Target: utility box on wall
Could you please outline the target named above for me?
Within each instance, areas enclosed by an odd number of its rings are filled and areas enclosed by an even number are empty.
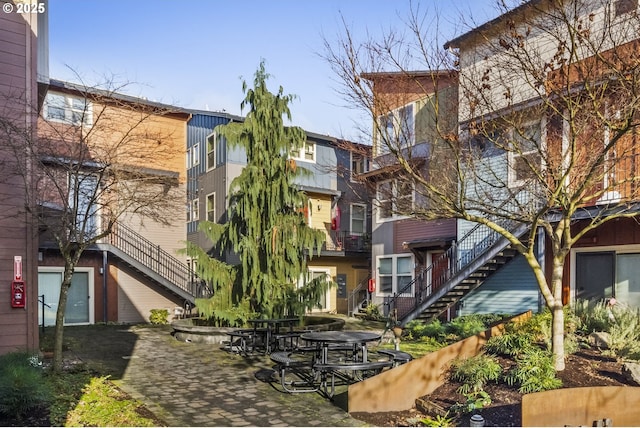
[[[337,292],[337,298],[347,298],[346,274],[338,274],[337,276],[336,274]]]

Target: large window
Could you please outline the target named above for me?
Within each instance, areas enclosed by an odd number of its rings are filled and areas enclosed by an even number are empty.
[[[362,154],[350,152],[350,156],[351,160],[350,165],[351,171],[351,179],[354,179],[357,175],[365,173],[369,171],[369,158]]]
[[[382,294],[391,294],[403,291],[406,286],[413,280],[414,271],[413,267],[414,263],[412,255],[401,254],[399,255],[380,256],[378,259],[378,291]],[[413,290],[404,290],[408,294],[413,294]]]
[[[405,180],[396,179],[380,182],[377,187],[377,217],[379,221],[390,220],[407,216],[411,213],[413,207],[414,197],[413,187],[412,183]]]
[[[536,122],[525,126],[521,131],[513,130],[513,147],[511,153],[510,166],[510,184],[515,186],[525,184],[527,180],[533,177],[535,173],[539,171],[541,166],[541,158],[540,154],[541,142],[541,133],[540,122]]]
[[[46,94],[44,109],[44,116],[46,120],[66,123],[79,126],[80,125],[91,126],[93,122],[91,103],[83,98],[54,92],[50,92]]]
[[[207,195],[207,199],[206,216],[207,221],[212,222],[216,222],[215,198],[215,193],[210,193],[212,194]]]
[[[191,212],[190,219],[192,221],[198,221],[199,219],[199,200],[197,199],[193,199],[190,204],[191,208]]]
[[[207,136],[207,171],[216,167],[216,155],[217,137],[215,133]]]
[[[192,160],[191,164],[192,166],[196,166],[200,164],[200,145],[201,144],[197,143],[192,147]]]
[[[98,179],[95,175],[78,173],[69,176],[69,199],[68,204],[75,214],[75,230],[87,237],[92,237],[98,232],[98,203],[97,199],[98,193]]]
[[[366,205],[360,204],[351,204],[351,216],[350,233],[353,235],[363,235],[366,231]]]
[[[380,129],[380,134],[378,140],[376,155],[382,155],[389,152],[389,147],[396,149],[404,148],[413,145],[415,141],[415,127],[414,104],[412,103],[392,111],[390,113],[378,117]]]
[[[307,162],[316,162],[316,146],[314,142],[306,140],[301,148],[297,149],[291,150],[290,154],[291,158]]]

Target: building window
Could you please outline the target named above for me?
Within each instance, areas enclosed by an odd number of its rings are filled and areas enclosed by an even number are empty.
[[[198,221],[199,219],[199,200],[194,198],[191,202],[191,221]]]
[[[98,207],[99,185],[97,176],[90,174],[79,173],[69,175],[69,207],[75,215],[75,229],[80,236],[76,237],[78,241],[97,235],[99,224]]]
[[[353,180],[357,175],[365,173],[369,171],[369,158],[366,156],[361,154],[350,152],[351,163],[350,161],[351,167],[351,179]]]
[[[66,123],[78,126],[80,125],[89,126],[93,125],[92,118],[92,107],[90,102],[83,98],[52,92],[46,94],[44,109],[45,119],[49,121]]]
[[[411,214],[413,209],[414,195],[412,182],[397,179],[380,182],[377,187],[377,216],[378,220],[382,221],[405,217]]]
[[[216,167],[216,155],[217,137],[215,132],[207,137],[207,171]]]
[[[316,150],[315,143],[311,141],[305,141],[302,147],[298,149],[291,150],[290,154],[291,158],[307,162],[316,162],[316,153],[315,155]]]
[[[199,143],[196,143],[192,148],[192,161],[191,163],[194,167],[200,164],[200,158],[199,154],[200,152]]]
[[[376,153],[378,156],[389,153],[389,148],[400,149],[408,147],[414,144],[415,138],[415,127],[414,104],[410,103],[387,114],[378,117],[379,125],[379,135]]]
[[[409,290],[404,290],[407,285],[413,281],[414,273],[413,267],[414,263],[412,255],[400,254],[401,255],[380,256],[377,263],[378,269],[378,291],[382,294],[391,294],[401,292],[408,294],[413,295],[413,289]]]
[[[513,141],[514,145],[511,150],[510,169],[510,185],[517,186],[525,184],[527,180],[533,178],[536,173],[539,172],[541,164],[541,134],[540,121],[523,127],[522,132],[513,131]]]
[[[351,204],[351,218],[350,233],[353,235],[363,235],[366,231],[366,205],[360,204]]]
[[[216,222],[215,200],[215,193],[210,193],[212,194],[207,195],[206,217],[207,221],[212,222]]]

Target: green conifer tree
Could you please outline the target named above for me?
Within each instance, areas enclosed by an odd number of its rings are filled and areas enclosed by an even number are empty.
[[[217,247],[212,257],[203,249],[189,244],[188,253],[197,259],[199,276],[213,285],[214,295],[211,299],[200,299],[195,303],[202,315],[233,325],[241,323],[249,316],[276,317],[298,315],[319,303],[321,295],[326,292],[329,282],[323,279],[306,281],[307,261],[320,251],[325,239],[324,232],[308,227],[303,210],[307,203],[307,196],[294,185],[294,180],[308,172],[297,166],[288,156],[292,150],[301,148],[306,139],[306,132],[301,128],[284,126],[283,115],[291,119],[289,104],[294,96],[284,95],[282,86],[276,95],[269,92],[266,83],[269,77],[262,62],[255,76],[253,89],[243,83],[244,99],[240,107],[249,109],[244,122],[233,122],[216,128],[217,134],[226,139],[228,147],[240,147],[247,155],[247,165],[231,184],[228,211],[228,221],[223,224],[202,221],[200,228]],[[232,266],[219,259],[229,249],[238,255],[240,263]]]

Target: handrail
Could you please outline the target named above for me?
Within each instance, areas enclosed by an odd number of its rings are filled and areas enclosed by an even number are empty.
[[[186,292],[195,297],[203,297],[210,293],[207,286],[196,278],[194,273],[190,271],[184,263],[157,245],[153,243],[143,236],[122,224],[117,224],[106,238],[107,242],[160,276],[178,288]]]
[[[347,302],[348,316],[352,316],[356,311],[357,306],[361,304],[363,300],[359,300],[357,296],[362,292],[365,287],[365,284],[368,284],[369,278],[366,278],[357,285],[350,293],[347,298]]]
[[[451,245],[445,252],[441,254],[427,266],[411,281],[384,302],[389,314],[396,310],[397,318],[400,322],[423,301],[443,286],[466,267],[489,251],[504,236],[483,224],[477,224],[459,240]],[[506,229],[512,231],[520,224],[511,219],[504,219],[497,224]],[[508,199],[502,203],[499,209],[513,201]],[[522,188],[513,198],[517,198],[526,189]],[[439,270],[435,275],[433,271],[437,266]],[[401,297],[403,302],[399,304]]]

